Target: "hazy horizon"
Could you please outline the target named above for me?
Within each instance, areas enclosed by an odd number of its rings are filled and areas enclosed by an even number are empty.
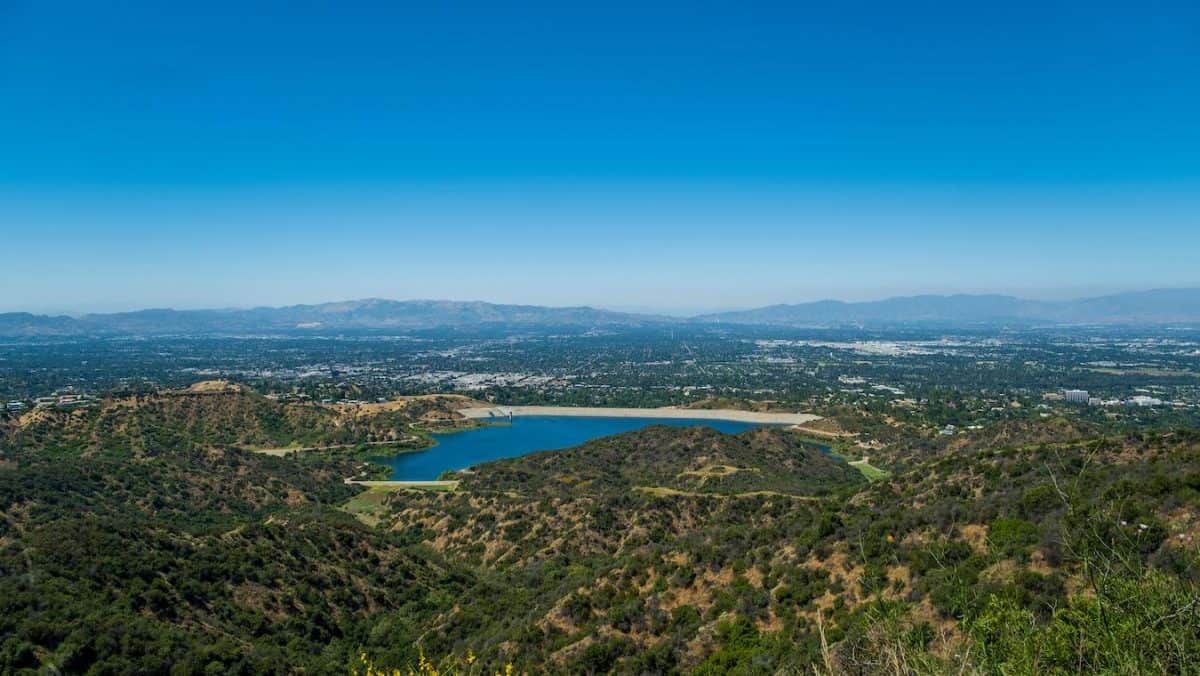
[[[753,309],[776,305],[795,305],[827,301],[850,303],[872,302],[914,296],[1005,296],[1034,301],[1067,301],[1104,296],[1151,291],[1200,288],[1179,286],[1175,287],[1151,287],[1121,288],[1071,294],[1049,291],[1038,294],[992,290],[970,291],[946,290],[917,291],[876,296],[844,297],[828,296],[724,306],[661,307],[652,305],[627,305],[598,302],[582,302],[553,304],[530,302],[518,299],[510,300],[495,300],[483,297],[408,297],[368,296],[349,298],[334,298],[288,302],[247,304],[225,303],[191,305],[171,304],[123,307],[76,309],[13,309],[0,306],[0,313],[23,312],[39,315],[61,315],[77,317],[93,314],[105,314],[164,309],[183,311],[196,310],[234,311],[295,306],[313,306],[327,304],[373,300],[408,302],[430,301],[461,302],[479,302],[498,305],[518,305],[554,308],[587,307],[604,310],[637,314],[655,314],[680,318],[704,314]]]

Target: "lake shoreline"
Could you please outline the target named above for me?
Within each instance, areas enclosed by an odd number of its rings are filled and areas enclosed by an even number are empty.
[[[481,412],[473,412],[472,420],[480,424],[469,434],[436,435],[437,446],[425,452],[410,453],[390,458],[371,458],[370,462],[392,468],[388,476],[359,477],[363,479],[385,479],[395,481],[425,481],[451,478],[444,474],[494,461],[522,456],[534,452],[573,448],[598,438],[631,432],[652,425],[688,426],[704,425],[727,434],[736,434],[764,423],[716,419],[698,420],[693,416],[650,417],[630,416],[580,415],[536,415],[523,410],[524,415],[514,417],[511,424],[486,424],[489,420],[499,423],[508,423],[507,410],[502,418]]]
[[[517,417],[547,416],[552,417],[643,418],[699,420],[717,420],[758,424],[779,425],[799,425],[821,419],[818,415],[802,413],[778,413],[747,411],[731,409],[688,409],[675,407],[645,408],[530,406],[493,406],[489,407],[471,407],[458,410],[461,415],[473,420],[489,420],[506,419],[510,416]]]

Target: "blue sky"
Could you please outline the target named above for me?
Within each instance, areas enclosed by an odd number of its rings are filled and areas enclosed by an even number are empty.
[[[1187,3],[826,3],[832,6],[705,3],[601,6],[404,3],[87,3],[8,1],[0,8],[0,310],[64,311],[281,304],[361,297],[446,298],[690,311],[826,298],[862,299],[921,292],[1002,292],[1051,298],[1164,286],[1200,286],[1200,9]]]

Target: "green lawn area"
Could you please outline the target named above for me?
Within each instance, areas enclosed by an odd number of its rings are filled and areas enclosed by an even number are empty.
[[[891,473],[873,466],[866,460],[861,460],[857,461],[851,461],[847,463],[857,469],[871,482],[889,478]]]
[[[846,453],[847,447],[836,445],[831,446],[827,445],[825,446],[830,449],[830,455],[837,457],[856,469],[869,481],[873,482],[885,479],[891,476],[890,472],[874,466],[869,463],[869,459],[853,460]],[[819,442],[802,437],[806,441],[810,441],[824,445],[824,442]]]
[[[341,509],[353,515],[364,523],[372,527],[378,524],[387,509],[384,503],[387,496],[398,489],[387,487],[371,487],[366,490],[354,496],[341,506]]]
[[[389,512],[385,502],[388,495],[397,491],[406,490],[437,491],[453,491],[457,489],[458,481],[357,481],[353,482],[366,487],[366,490],[352,497],[340,506],[342,510],[353,515],[367,525],[374,526]]]

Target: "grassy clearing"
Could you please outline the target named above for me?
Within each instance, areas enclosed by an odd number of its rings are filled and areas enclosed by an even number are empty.
[[[849,461],[848,464],[861,472],[868,481],[879,481],[890,477],[891,473],[885,470],[872,466],[866,459],[857,461]]]
[[[371,487],[366,490],[354,496],[341,506],[342,510],[354,516],[365,524],[372,527],[376,526],[389,511],[385,504],[387,496],[396,490],[384,487]]]
[[[365,486],[366,490],[352,497],[340,506],[341,510],[351,514],[367,525],[374,527],[391,511],[386,505],[387,497],[397,491],[414,490],[436,492],[457,490],[458,481],[413,482],[393,481],[362,481],[353,483]]]
[[[840,459],[857,470],[870,482],[874,482],[886,479],[890,477],[891,473],[883,469],[871,465],[868,458],[864,458],[859,460],[853,460],[846,454],[847,446],[839,444],[838,445],[826,446],[830,455]]]

